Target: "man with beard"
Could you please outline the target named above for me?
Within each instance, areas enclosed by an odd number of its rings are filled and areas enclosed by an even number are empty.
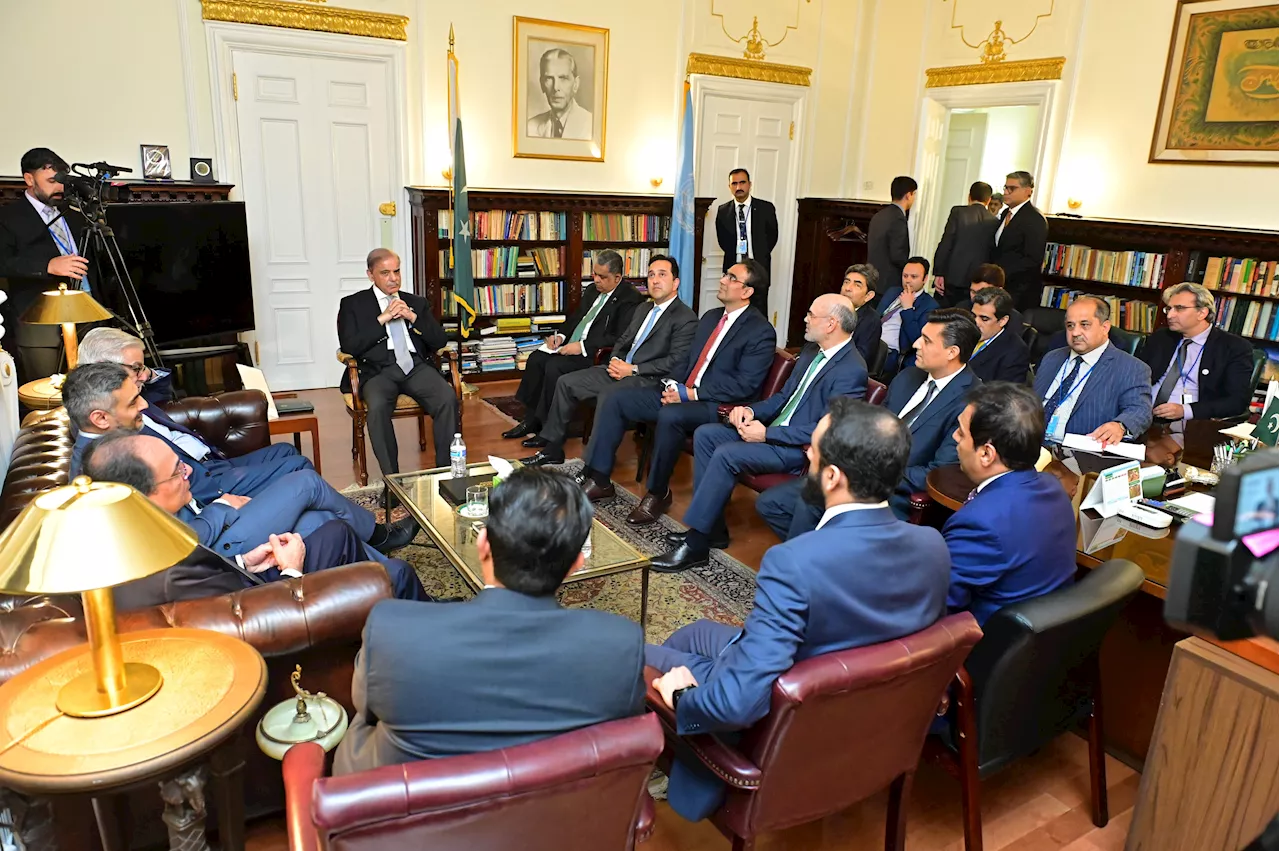
[[[675,710],[678,735],[723,733],[747,728],[768,713],[773,681],[795,663],[819,655],[895,639],[929,627],[945,613],[950,560],[940,532],[898,520],[887,503],[907,466],[911,440],[907,424],[887,409],[845,397],[835,397],[814,430],[807,454],[809,464],[803,499],[825,510],[817,529],[768,550],[759,571],[753,609],[742,629],[704,619],[678,629],[662,646],[647,645],[644,662],[665,673],[653,683],[667,705]],[[668,801],[679,814],[693,822],[705,817],[720,803],[726,787],[698,762],[677,756],[670,778]]]
[[[57,289],[58,283],[66,283],[69,289],[91,289],[87,278],[88,262],[80,253],[76,234],[82,234],[86,222],[78,212],[60,209],[64,199],[64,186],[54,179],[55,174],[68,168],[66,161],[48,148],[34,148],[24,153],[20,165],[27,192],[22,197],[0,209],[0,281],[10,297],[2,309],[5,326],[16,329],[19,380],[24,382],[56,371],[60,338],[57,326],[18,325],[17,320],[44,290]]]

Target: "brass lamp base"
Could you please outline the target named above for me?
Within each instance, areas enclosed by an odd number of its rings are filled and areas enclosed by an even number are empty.
[[[65,714],[76,717],[102,717],[125,711],[143,703],[158,692],[163,682],[163,676],[157,668],[149,664],[128,662],[124,664],[125,686],[113,699],[106,693],[99,690],[97,674],[93,671],[84,673],[64,685],[57,696],[56,707]]]

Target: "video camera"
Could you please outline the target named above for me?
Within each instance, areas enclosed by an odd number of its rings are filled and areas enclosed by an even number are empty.
[[[1280,452],[1274,449],[1254,452],[1221,473],[1211,526],[1193,520],[1183,524],[1174,547],[1165,606],[1165,620],[1173,627],[1194,633],[1209,633],[1225,641],[1263,635],[1278,639],[1280,631],[1280,564],[1277,559],[1276,531],[1280,524]]]
[[[67,171],[57,171],[53,179],[64,186],[65,204],[79,210],[89,221],[101,220],[105,204],[119,200],[119,188],[110,183],[113,176],[123,173],[132,173],[132,169],[101,162],[88,164],[73,163]]]

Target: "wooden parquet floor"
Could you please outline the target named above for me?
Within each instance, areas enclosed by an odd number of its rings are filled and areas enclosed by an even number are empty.
[[[1090,817],[1086,742],[1080,737],[1066,734],[1047,747],[984,782],[981,792],[985,849],[1027,851],[1120,851],[1124,846],[1141,777],[1130,768],[1111,758],[1106,762],[1112,820],[1106,828],[1095,828]],[[757,846],[762,851],[826,851],[882,848],[886,798],[881,794],[828,818],[763,837]],[[924,765],[917,773],[909,808],[907,848],[911,851],[963,851],[958,783],[937,766]],[[355,482],[350,423],[337,390],[302,391],[298,397],[314,403],[320,426],[320,449],[325,478],[340,489]],[[754,512],[754,493],[739,487],[726,514],[732,540],[727,552],[751,567],[758,567],[764,551],[777,540]],[[464,436],[471,461],[491,454],[518,458],[532,453],[499,435],[509,427],[505,419],[475,397],[464,401]],[[661,802],[654,836],[641,847],[647,851],[720,851],[730,846],[712,825],[687,823]],[[283,819],[262,820],[250,826],[248,851],[285,851],[287,844]],[[431,455],[418,453],[415,421],[401,419],[396,424],[402,470],[431,467]],[[673,500],[672,516],[679,518],[688,504],[692,487],[692,458],[683,459],[672,480]],[[634,483],[637,455],[632,441],[623,442],[613,480],[642,495],[644,485]],[[511,395],[516,382],[480,384],[481,395]],[[565,447],[567,457],[580,456],[581,442],[573,439]],[[303,452],[310,456],[309,438],[303,437]]]

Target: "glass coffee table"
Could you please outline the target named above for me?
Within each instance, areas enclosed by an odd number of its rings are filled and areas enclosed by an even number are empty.
[[[483,588],[484,582],[475,544],[479,531],[484,528],[484,520],[473,520],[459,515],[456,508],[440,491],[439,482],[451,478],[450,468],[438,468],[423,471],[385,476],[385,506],[388,517],[396,505],[403,505],[432,540],[467,584],[477,593]],[[649,559],[620,538],[597,519],[593,519],[590,536],[592,551],[582,569],[566,577],[565,584],[631,571],[639,570],[641,586],[640,624],[646,626],[649,579]],[[486,462],[468,465],[468,476],[494,473],[493,467]]]

